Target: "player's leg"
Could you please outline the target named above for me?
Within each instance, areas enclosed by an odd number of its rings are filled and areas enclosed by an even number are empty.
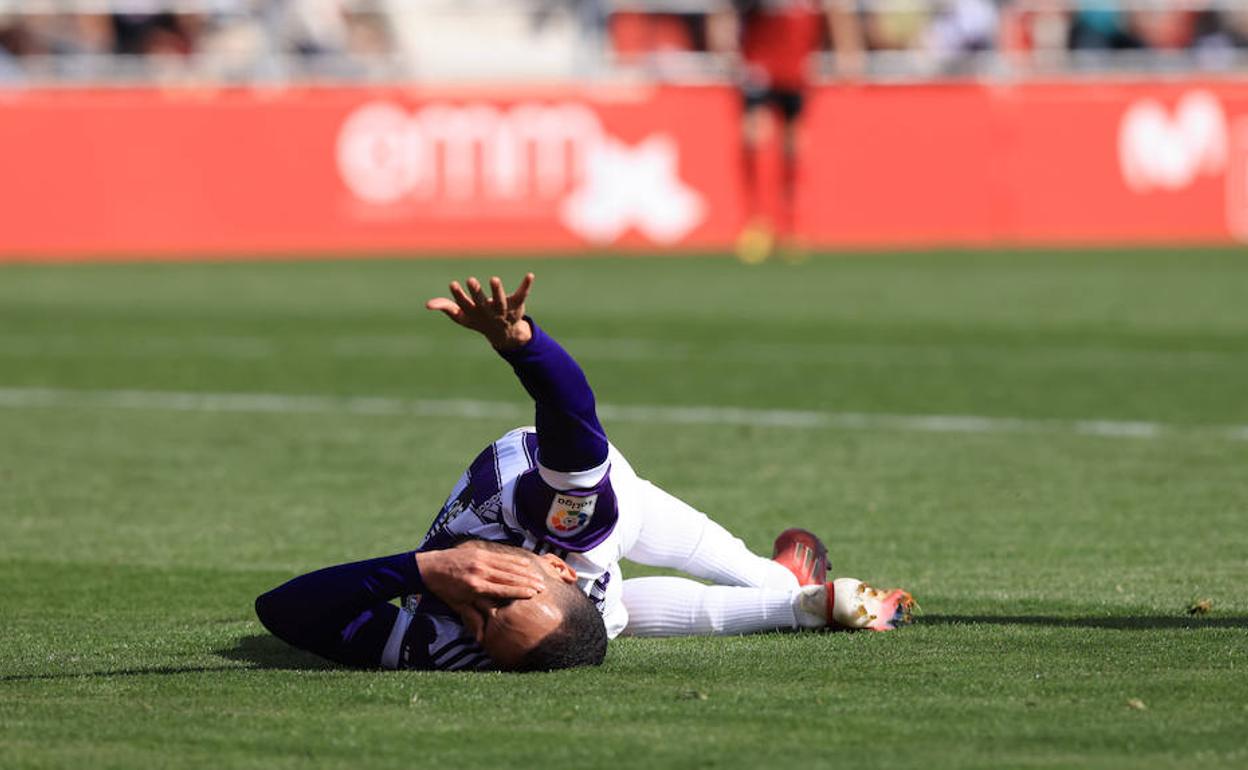
[[[753,264],[765,261],[770,255],[774,247],[774,228],[761,210],[760,177],[761,148],[768,143],[772,123],[769,107],[770,91],[753,86],[746,86],[742,92],[743,105],[741,131],[741,145],[740,162],[745,223],[737,242],[737,256],[743,262]]]
[[[791,261],[802,259],[803,255],[800,246],[796,240],[797,227],[796,218],[797,193],[800,170],[801,146],[800,119],[804,106],[804,94],[795,90],[778,91],[776,97],[783,124],[782,135],[781,204],[779,227],[780,235],[784,242],[785,258]]]
[[[852,578],[842,578],[830,583],[788,589],[707,585],[678,577],[647,577],[623,581],[622,601],[629,617],[623,635],[654,636],[730,635],[780,630],[821,628],[891,630],[909,621],[913,601],[909,594],[901,590],[880,591]]]
[[[704,635],[730,635],[826,626],[826,620],[817,607],[815,612],[802,611],[801,589],[712,586],[677,577],[647,577],[625,580],[623,584],[623,601],[630,619],[623,635],[658,637]]]
[[[668,636],[714,634],[738,634],[786,628],[819,628],[830,624],[841,627],[887,630],[907,621],[913,601],[908,593],[898,590],[880,591],[852,578],[801,585],[794,568],[751,552],[739,538],[701,512],[650,483],[642,481],[634,487],[643,520],[637,540],[624,556],[638,563],[676,569],[717,584],[709,586],[679,577],[637,578],[623,581],[622,600],[629,619],[624,633],[642,636]],[[822,542],[801,530],[787,530],[776,542],[802,546],[813,555],[823,551]],[[791,560],[810,568],[806,558]]]
[[[629,559],[645,565],[672,568],[722,586],[746,586],[792,590],[798,588],[798,580],[789,569],[773,560],[751,552],[742,541],[706,515],[649,482],[642,482],[637,488],[643,499],[638,507],[642,511],[643,521],[638,539],[625,556]]]
[[[768,106],[765,92],[747,87],[742,93],[741,143],[740,164],[744,209],[747,221],[752,221],[760,215],[760,203],[758,186],[759,176],[759,154],[761,145],[767,138],[766,133],[768,128],[767,115]]]

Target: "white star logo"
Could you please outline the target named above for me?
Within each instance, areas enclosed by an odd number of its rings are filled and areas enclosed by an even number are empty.
[[[706,204],[698,192],[683,183],[678,174],[678,152],[674,141],[667,136],[655,134],[633,148],[607,135],[587,152],[584,181],[562,203],[560,214],[563,225],[590,241],[599,244],[611,244],[632,227],[654,242],[664,245],[677,243],[705,220]]]

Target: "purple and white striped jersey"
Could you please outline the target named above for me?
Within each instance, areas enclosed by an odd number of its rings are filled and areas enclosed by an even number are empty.
[[[617,522],[605,539],[581,553],[549,543],[545,530],[535,532],[524,523],[517,506],[517,487],[522,476],[538,465],[537,431],[532,427],[521,427],[508,432],[480,453],[460,478],[417,549],[432,550],[452,547],[463,539],[478,539],[504,543],[542,554],[553,551],[577,571],[579,588],[595,602],[603,616],[610,638],[618,635],[628,622],[621,598],[621,576],[618,563],[639,536],[642,518],[635,508],[640,502],[635,492],[636,485],[643,484],[627,461],[612,444],[608,449],[609,479],[619,513]],[[406,597],[403,605],[412,611],[420,604],[417,597]]]
[[[491,670],[498,667],[467,630],[456,612],[432,595],[407,597],[404,606],[399,611],[380,659],[382,668],[454,671],[461,670]]]

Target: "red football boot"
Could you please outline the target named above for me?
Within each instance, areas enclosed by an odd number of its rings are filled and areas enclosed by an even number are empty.
[[[827,578],[828,562],[827,548],[817,536],[807,530],[796,528],[784,530],[775,540],[772,559],[786,568],[795,575],[801,586],[825,584]]]

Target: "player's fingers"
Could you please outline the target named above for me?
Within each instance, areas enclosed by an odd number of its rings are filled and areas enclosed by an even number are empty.
[[[516,290],[509,301],[510,307],[517,308],[524,304],[526,300],[534,281],[535,277],[533,273],[527,273]]]
[[[473,302],[470,297],[466,294],[463,288],[458,281],[453,281],[450,285],[450,291],[454,300],[461,309],[470,310],[475,307]]]
[[[531,599],[539,592],[530,586],[521,586],[498,583],[489,583],[477,592],[479,596],[497,599]]]
[[[475,276],[469,278],[467,283],[469,291],[474,302],[481,307],[487,305],[487,300],[483,292],[481,283]]]
[[[499,586],[509,586],[532,590],[535,593],[540,593],[545,587],[544,579],[529,569],[520,570],[516,569],[495,569],[487,572],[486,578],[491,584]]]
[[[501,584],[527,586],[539,590],[544,587],[544,581],[540,575],[533,567],[531,563],[519,564],[498,560],[491,560],[473,565],[472,574],[482,580]]]
[[[453,320],[457,320],[462,313],[461,307],[452,300],[441,296],[427,301],[425,306],[427,310],[440,311],[444,313]]]
[[[474,593],[491,593],[499,587],[520,588],[536,593],[544,589],[544,581],[530,563],[518,564],[502,557],[502,554],[492,554],[485,557],[475,557],[472,562],[465,565],[464,582]],[[516,598],[516,594],[508,592],[509,597]]]
[[[498,310],[502,313],[506,313],[508,306],[507,298],[503,288],[501,279],[494,275],[490,280],[491,293]]]

